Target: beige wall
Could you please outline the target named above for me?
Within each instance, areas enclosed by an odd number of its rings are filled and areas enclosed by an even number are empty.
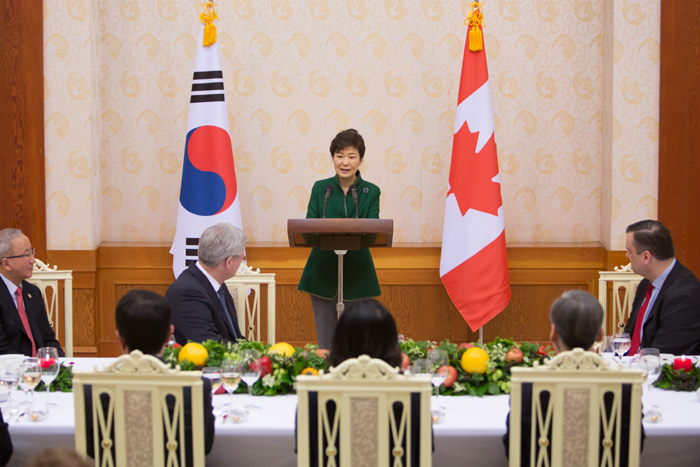
[[[355,126],[364,136],[368,147],[362,174],[383,189],[381,217],[395,218],[396,242],[440,242],[457,94],[466,29],[463,23],[469,1],[290,0],[218,1],[218,30],[244,227],[252,242],[285,241],[287,217],[303,217],[312,181],[333,174],[327,148],[336,131]],[[599,241],[616,250],[624,247],[621,233],[630,221],[656,216],[657,178],[659,0],[554,0],[485,1],[485,27],[508,242],[544,242]],[[102,241],[171,241],[174,231],[200,1],[132,1],[44,0],[48,248],[53,249],[93,249]]]

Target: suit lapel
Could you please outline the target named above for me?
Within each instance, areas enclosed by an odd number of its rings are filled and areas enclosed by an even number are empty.
[[[236,337],[236,332],[229,324],[228,320],[224,314],[227,310],[224,310],[220,301],[218,293],[213,288],[212,284],[208,279],[199,269],[195,264],[190,265],[190,270],[193,274],[206,290],[210,300],[219,314],[219,318],[223,321],[224,325],[229,331],[232,336]]]
[[[659,309],[664,297],[664,295],[668,289],[672,286],[680,270],[679,267],[679,263],[677,261],[667,277],[657,295],[651,310],[649,311],[647,320],[644,325],[646,329],[646,325],[656,319],[659,312]]]
[[[2,304],[3,309],[7,310],[8,315],[13,319],[16,324],[17,328],[28,338],[28,336],[26,332],[23,324],[19,316],[18,310],[10,293],[4,281],[0,280],[0,301]],[[25,292],[23,287],[23,298],[25,298]],[[26,302],[25,304],[25,312],[26,310]]]

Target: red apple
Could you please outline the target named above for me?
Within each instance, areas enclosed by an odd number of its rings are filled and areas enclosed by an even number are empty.
[[[402,352],[402,359],[401,366],[401,370],[404,371],[410,366],[411,362],[410,358],[409,357],[406,353]]]
[[[523,352],[517,347],[512,347],[506,354],[505,359],[506,363],[511,363],[518,364],[523,361]]]
[[[327,349],[322,349],[320,348],[315,350],[316,355],[317,355],[323,358],[327,358],[329,354],[330,351]]]
[[[464,343],[459,344],[458,349],[458,351],[461,351],[462,349],[466,350],[475,346],[473,345],[475,344],[466,342]]]
[[[438,369],[438,373],[447,369],[448,375],[446,379],[443,383],[444,387],[449,388],[452,386],[457,379],[458,375],[457,371],[454,367],[450,366],[443,366]]]

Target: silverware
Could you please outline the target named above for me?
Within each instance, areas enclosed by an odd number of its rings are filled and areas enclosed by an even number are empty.
[[[16,420],[17,423],[19,423],[23,418],[26,414],[27,412],[25,411],[18,415],[17,419]]]

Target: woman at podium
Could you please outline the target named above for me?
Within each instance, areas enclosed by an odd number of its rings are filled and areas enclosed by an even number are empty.
[[[365,144],[361,135],[355,129],[347,129],[337,134],[330,144],[330,152],[336,176],[318,181],[313,186],[305,218],[379,218],[379,206],[380,188],[361,177],[359,169],[365,153]],[[337,321],[338,258],[334,251],[312,248],[297,289],[310,295],[313,309],[319,347],[329,349]],[[357,251],[348,251],[344,257],[343,280],[344,284],[343,299],[348,300],[345,304],[345,312],[352,312],[353,300],[375,297],[381,294],[372,258],[368,247]]]

